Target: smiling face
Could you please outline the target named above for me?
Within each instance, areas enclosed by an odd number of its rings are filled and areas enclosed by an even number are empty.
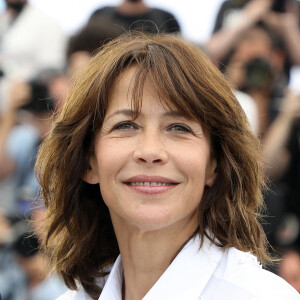
[[[134,74],[135,68],[130,68],[122,73],[114,83],[109,98],[109,106],[102,127],[95,140],[94,154],[90,159],[90,169],[85,176],[86,181],[93,184],[99,183],[102,196],[110,212],[114,226],[116,222],[137,228],[143,231],[160,229],[169,226],[181,224],[195,230],[198,225],[198,209],[205,187],[214,184],[216,163],[211,154],[209,136],[198,122],[186,119],[178,110],[166,108],[159,100],[158,95],[149,77],[145,81],[141,110],[136,119],[132,118],[131,91],[130,87]]]

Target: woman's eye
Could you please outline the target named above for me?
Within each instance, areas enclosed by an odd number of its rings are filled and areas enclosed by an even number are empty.
[[[113,130],[124,130],[137,129],[138,127],[137,125],[131,122],[127,121],[125,122],[121,122],[115,125],[112,129]]]
[[[171,131],[173,131],[181,133],[192,133],[192,131],[187,125],[179,124],[173,124],[169,126],[168,125],[168,129]]]

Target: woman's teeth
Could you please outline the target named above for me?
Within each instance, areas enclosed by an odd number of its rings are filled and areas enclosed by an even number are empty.
[[[154,182],[129,182],[129,185],[134,186],[149,186],[153,187],[160,186],[168,186],[173,185],[172,183],[168,183]]]

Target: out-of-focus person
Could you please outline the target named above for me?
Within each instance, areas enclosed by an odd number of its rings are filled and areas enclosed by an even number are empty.
[[[124,31],[111,20],[105,18],[101,18],[95,17],[90,20],[77,32],[69,38],[66,49],[67,71],[69,78],[86,66],[93,55],[104,45],[113,39],[121,35]]]
[[[300,254],[299,249],[293,248],[288,248],[284,253],[281,258],[278,269],[278,274],[290,284],[300,293]]]
[[[0,83],[0,109],[4,109],[7,103],[7,99],[11,88],[11,79],[27,81],[32,79],[38,75],[41,71],[47,68],[62,68],[65,63],[65,59],[66,35],[56,21],[46,14],[42,12],[26,0],[5,0],[6,8],[4,12],[0,15],[0,68],[2,76]]]
[[[26,277],[23,271],[19,265],[16,261],[15,256],[13,249],[13,244],[16,237],[28,229],[28,224],[24,221],[19,219],[7,217],[4,212],[0,211],[0,271],[0,289],[2,297],[2,300],[17,300],[17,295],[20,295],[19,291],[24,290],[26,285]]]
[[[26,279],[25,285],[22,290],[21,287],[13,298],[13,300],[53,300],[65,292],[67,288],[55,273],[50,274],[51,268],[47,256],[38,249],[40,245],[37,237],[30,232],[26,232],[18,237],[14,244],[14,249],[16,260],[24,272]]]
[[[109,6],[98,9],[92,14],[91,19],[98,18],[105,18],[111,21],[119,26],[125,31],[132,30],[142,30],[143,32],[158,33],[156,32],[165,33],[180,33],[180,26],[177,20],[174,15],[167,11],[156,8],[149,7],[143,0],[124,0],[117,6]]]
[[[0,173],[0,180],[13,176],[13,189],[14,207],[12,213],[20,215],[31,215],[31,208],[35,205],[33,200],[39,195],[39,186],[34,175],[34,166],[36,153],[39,145],[49,128],[52,121],[52,116],[54,105],[52,101],[49,97],[47,85],[38,81],[32,81],[28,82],[20,82],[15,84],[11,94],[7,108],[2,114],[0,120],[0,162],[1,166]]]
[[[285,53],[282,45],[282,41],[278,35],[267,27],[263,25],[255,25],[244,32],[243,36],[239,38],[232,50],[226,64],[225,72],[229,79],[237,89],[246,93],[253,98],[257,107],[258,115],[258,136],[263,137],[269,125],[275,118],[279,110],[285,88],[288,82],[286,77],[283,72],[284,67]]]
[[[276,192],[269,203],[270,208],[278,206],[273,214],[277,220],[274,228],[269,229],[274,232],[272,238],[277,246],[300,246],[300,188],[299,184],[300,180],[300,95],[290,90],[286,94],[282,103],[280,111],[277,117],[271,125],[264,139],[263,148],[263,157],[266,166],[265,171],[267,177],[272,181],[272,185],[276,187]],[[272,225],[272,216],[270,219]]]
[[[240,37],[250,28],[255,25],[262,22],[268,25],[282,37],[286,52],[285,71],[288,76],[290,65],[300,65],[300,52],[298,51],[300,42],[299,17],[299,12],[300,6],[297,0],[226,0],[221,6],[217,16],[212,36],[206,45],[206,49],[216,63],[221,65],[224,61],[232,48]]]
[[[0,39],[1,43],[0,54],[0,67],[6,77],[17,76],[24,80],[31,79],[35,76],[42,70],[49,67],[58,68],[64,66],[64,56],[66,37],[62,30],[55,20],[32,5],[26,0],[5,0],[6,5],[6,9],[0,16]]]

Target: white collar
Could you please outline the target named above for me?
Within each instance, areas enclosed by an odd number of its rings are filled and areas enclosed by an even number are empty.
[[[196,299],[200,295],[217,266],[223,254],[223,250],[213,244],[206,238],[205,239],[201,249],[199,249],[200,243],[200,237],[197,236],[188,242],[176,257],[171,264],[150,290],[143,298],[142,300],[151,300],[168,299],[177,300]],[[121,256],[119,256],[116,261],[107,280],[103,290],[98,300],[122,300],[123,267],[122,266]]]

